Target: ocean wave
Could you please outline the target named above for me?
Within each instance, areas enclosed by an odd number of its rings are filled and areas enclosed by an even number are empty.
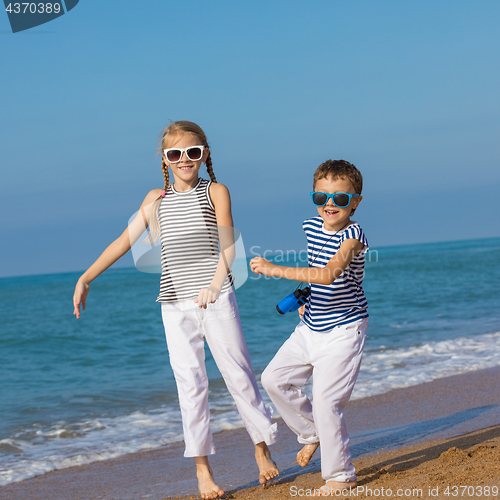
[[[115,458],[119,456],[135,452],[158,448],[167,444],[182,441],[182,425],[180,411],[177,407],[166,406],[147,412],[136,411],[128,415],[111,418],[100,418],[73,423],[61,421],[48,426],[35,425],[17,432],[14,436],[0,440],[0,486],[22,480],[54,470]],[[212,418],[211,427],[214,432],[237,428],[243,425],[232,399],[223,389],[211,395]]]
[[[371,352],[365,352],[358,380],[352,395],[352,399],[365,397],[387,392],[393,389],[406,387],[428,382],[432,380],[462,373],[495,367],[500,365],[500,332],[474,336],[462,337],[444,341],[428,342],[418,345],[393,348],[389,348],[382,346]]]

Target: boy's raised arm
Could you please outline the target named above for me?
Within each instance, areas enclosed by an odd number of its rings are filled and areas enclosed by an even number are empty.
[[[276,277],[288,279],[296,281],[324,285],[332,284],[345,270],[355,256],[363,250],[364,246],[359,240],[353,239],[347,239],[341,245],[339,249],[325,267],[297,267],[279,266],[270,262],[266,259],[261,257],[255,257],[250,262],[251,271],[257,274],[263,274],[270,277]]]

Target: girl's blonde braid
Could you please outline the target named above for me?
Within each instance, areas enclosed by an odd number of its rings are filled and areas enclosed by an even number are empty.
[[[165,161],[165,159],[162,155],[162,170],[164,178],[164,193],[166,194],[167,191],[169,186],[169,170],[168,166]]]
[[[149,222],[149,230],[148,235],[144,241],[144,243],[148,244],[153,245],[155,241],[159,238],[160,234],[159,222],[158,217],[158,212],[159,206],[168,189],[169,185],[169,173],[168,166],[165,161],[164,157],[162,157],[162,170],[164,178],[164,187],[162,192],[158,198],[154,202],[152,206],[151,212],[151,216]]]
[[[210,151],[209,154],[205,163],[206,163],[206,165],[207,171],[212,181],[212,182],[217,183],[215,175],[213,171],[212,165],[212,161],[210,155]]]

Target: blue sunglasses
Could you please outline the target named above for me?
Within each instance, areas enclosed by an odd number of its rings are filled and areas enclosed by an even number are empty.
[[[343,193],[337,193],[331,194],[320,192],[311,192],[312,202],[317,206],[324,206],[328,203],[328,199],[331,198],[334,205],[340,208],[348,207],[351,201],[351,198],[357,198],[361,195],[357,194]]]

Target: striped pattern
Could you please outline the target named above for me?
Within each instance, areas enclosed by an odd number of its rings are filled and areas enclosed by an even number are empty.
[[[211,182],[200,178],[198,184],[191,190],[184,192],[176,192],[171,184],[158,208],[158,215],[160,227],[162,273],[160,283],[160,292],[156,302],[173,302],[197,297],[201,288],[209,287],[216,271],[219,258],[219,240],[215,210],[209,195],[209,189]],[[227,291],[232,285],[233,279],[230,274],[224,283],[221,291]]]
[[[322,217],[318,216],[304,221],[303,228],[307,236],[308,248],[308,259],[310,267],[324,267],[336,253],[344,240],[355,239],[366,245],[361,253],[355,257],[341,275],[330,285],[323,285],[311,284],[311,295],[307,301],[303,320],[311,330],[319,332],[327,332],[336,326],[350,323],[362,318],[368,318],[367,303],[362,287],[362,283],[364,272],[365,254],[368,249],[368,243],[361,227],[355,221],[338,233],[324,229]]]

